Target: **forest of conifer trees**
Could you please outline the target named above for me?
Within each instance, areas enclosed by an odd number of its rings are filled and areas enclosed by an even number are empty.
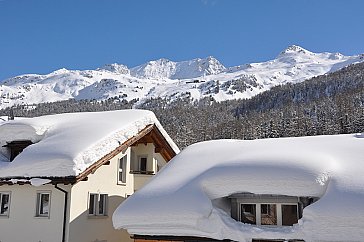
[[[173,101],[161,98],[146,100],[140,105],[137,100],[128,102],[114,98],[103,101],[87,100],[76,101],[72,100],[23,106],[16,106],[12,108],[15,116],[31,117],[43,115],[70,112],[89,112],[136,108],[148,109],[155,113],[163,126],[177,144],[182,148],[196,142],[213,139],[254,139],[284,137],[322,135],[364,132],[364,63],[360,63],[326,75],[316,77],[297,84],[289,84],[275,87],[250,99],[244,100],[234,100],[217,102],[212,98],[205,98],[198,101],[187,98],[178,99]],[[10,108],[0,110],[0,116],[9,115]]]

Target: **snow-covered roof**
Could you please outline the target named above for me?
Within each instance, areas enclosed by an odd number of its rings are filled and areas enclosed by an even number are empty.
[[[0,125],[4,123],[4,122],[8,120],[9,119],[5,116],[0,116]]]
[[[364,134],[271,139],[247,141],[237,140],[216,140],[191,145],[174,158],[144,187],[130,197],[118,207],[113,216],[114,228],[126,228],[130,234],[149,235],[195,236],[219,239],[230,239],[236,241],[250,241],[254,238],[289,239],[303,239],[307,242],[320,240],[331,241],[362,241],[364,233]],[[248,192],[258,194],[275,194],[293,196],[319,197],[320,199],[303,210],[303,215],[298,224],[291,226],[275,227],[244,224],[231,218],[229,206],[224,205],[225,198],[231,194]]]
[[[151,124],[155,125],[176,154],[179,152],[178,148],[170,138],[152,112],[143,110],[122,110],[118,111],[61,114],[30,118],[3,122],[0,126],[0,178],[19,177],[60,177],[77,176],[101,158],[117,148],[126,141],[135,136],[142,130]],[[6,147],[2,147],[11,141],[29,140],[34,143],[26,148],[11,162],[9,162],[9,155]]]

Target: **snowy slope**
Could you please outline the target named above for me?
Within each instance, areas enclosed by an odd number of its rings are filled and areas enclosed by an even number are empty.
[[[124,65],[113,63],[94,70],[86,70],[82,71],[61,69],[46,75],[31,74],[14,77],[3,81],[0,86],[0,109],[17,104],[27,104],[65,100],[72,98],[79,99],[92,99],[101,100],[113,97],[127,100],[162,97],[173,98],[181,96],[189,96],[195,99],[199,99],[208,96],[212,96],[218,101],[242,98],[249,98],[274,86],[290,82],[295,83],[319,75],[338,70],[350,64],[364,61],[364,55],[346,56],[339,53],[314,53],[297,46],[290,46],[279,54],[275,59],[265,62],[248,64],[226,68],[216,59],[211,56],[203,59],[195,59],[187,61],[175,62],[165,59],[155,60],[130,69]]]
[[[145,64],[135,67],[131,69],[131,75],[141,78],[164,79],[188,79],[195,78],[207,75],[212,75],[220,73],[226,69],[218,60],[211,56],[208,57],[202,60],[198,58],[189,61],[175,62],[165,59],[160,59],[155,61],[151,61]]]
[[[253,140],[217,140],[198,143],[188,147],[175,157],[145,186],[120,205],[113,215],[114,227],[127,229],[130,234],[189,236],[196,236],[237,241],[249,241],[253,238],[288,239],[302,239],[307,242],[314,241],[363,241],[364,233],[364,179],[363,175],[364,169],[364,134],[358,134]],[[231,206],[227,198],[229,195],[243,192],[258,194],[274,194],[278,195],[320,197],[318,201],[304,208],[302,218],[294,226],[259,226],[241,223],[231,218],[230,211]]]

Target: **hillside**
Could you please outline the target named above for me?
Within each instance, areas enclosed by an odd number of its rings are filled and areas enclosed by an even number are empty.
[[[289,84],[277,86],[250,99],[240,100],[230,100],[217,102],[211,97],[207,97],[194,102],[191,98],[181,98],[172,100],[165,98],[148,99],[143,103],[138,105],[138,108],[152,110],[175,142],[182,148],[196,142],[205,140],[230,138],[241,139],[254,139],[276,137],[307,136],[329,134],[364,132],[364,63],[358,63],[329,74],[316,77],[297,84]],[[110,99],[103,101],[71,100],[27,106],[16,106],[13,113],[17,116],[37,116],[54,113],[96,111],[124,109],[135,107],[135,102],[121,101],[117,99]],[[0,116],[9,114],[10,108],[0,110]]]
[[[131,68],[121,64],[109,64],[94,70],[73,70],[61,69],[45,75],[30,74],[18,76],[0,82],[0,108],[8,107],[21,104],[34,104],[72,99],[81,100],[106,100],[111,98],[129,102],[136,99],[140,105],[150,98],[165,98],[169,100],[175,100],[179,98],[190,98],[194,100],[199,100],[206,97],[213,97],[216,101],[221,101],[245,98],[250,98],[275,86],[290,83],[297,83],[310,78],[338,70],[350,64],[364,61],[364,55],[346,56],[339,53],[314,53],[294,45],[282,51],[275,59],[260,63],[252,63],[231,67],[226,67],[213,57],[176,62],[165,59],[156,60]]]

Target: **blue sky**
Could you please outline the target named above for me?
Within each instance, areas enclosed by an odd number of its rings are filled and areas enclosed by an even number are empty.
[[[0,80],[20,74],[31,73],[45,74],[63,67],[70,69],[94,69],[104,64],[117,62],[132,67],[152,59],[165,58],[177,61],[213,55],[226,66],[232,66],[252,62],[264,61],[274,58],[278,53],[289,45],[296,44],[315,52],[340,52],[347,55],[364,53],[364,1],[357,0],[195,0],[74,0],[0,0]]]

